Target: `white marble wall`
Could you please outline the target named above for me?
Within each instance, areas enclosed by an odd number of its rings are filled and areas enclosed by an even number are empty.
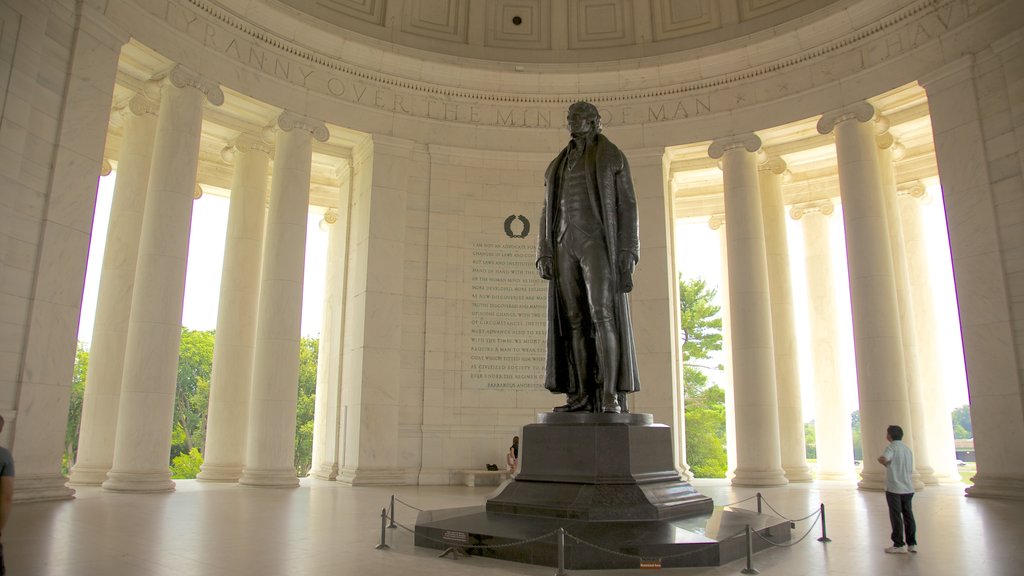
[[[929,95],[939,171],[946,209],[970,393],[978,471],[968,495],[1019,498],[1024,480],[1024,405],[1021,401],[1023,375],[1019,339],[1020,323],[1014,314],[1024,287],[1020,279],[1020,261],[1010,256],[1021,249],[1024,239],[1016,214],[1021,214],[1021,190],[1020,145],[1009,144],[1016,130],[1011,108],[1007,80],[1019,78],[1019,65],[1004,66],[1002,59],[987,55],[977,58],[966,55],[921,80]]]
[[[91,225],[119,47],[126,38],[88,10],[77,23],[73,7],[64,2],[8,2],[0,10],[4,23],[0,54],[8,58],[10,74],[6,90],[0,135],[3,145],[3,211],[6,215],[0,245],[5,248],[0,260],[0,307],[2,311],[2,355],[0,359],[0,407],[6,415],[5,442],[17,457],[18,500],[71,497],[60,468],[82,290]]]

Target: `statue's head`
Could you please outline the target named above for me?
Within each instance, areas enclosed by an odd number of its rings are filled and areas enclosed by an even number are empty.
[[[601,123],[601,117],[595,105],[581,100],[570,105],[567,115],[567,125],[570,132],[573,136],[583,135],[591,132],[600,133],[602,128]]]

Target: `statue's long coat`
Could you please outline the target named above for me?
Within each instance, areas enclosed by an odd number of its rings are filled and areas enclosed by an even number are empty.
[[[592,207],[600,217],[604,227],[612,287],[619,287],[617,256],[619,252],[629,252],[639,260],[638,216],[634,191],[627,161],[622,152],[603,135],[599,134],[587,147],[584,156],[587,183]],[[555,266],[555,277],[549,282],[547,352],[545,387],[553,393],[575,393],[579,384],[572,366],[569,328],[562,313]],[[555,260],[558,247],[553,238],[555,232],[554,213],[558,205],[558,193],[561,187],[562,167],[569,149],[567,145],[551,163],[545,172],[546,194],[540,220],[537,259],[549,257]],[[616,289],[615,308],[619,339],[620,356],[618,387],[619,392],[634,392],[640,389],[627,295]]]

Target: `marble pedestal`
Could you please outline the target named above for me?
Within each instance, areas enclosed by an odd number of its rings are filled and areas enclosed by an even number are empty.
[[[650,414],[547,414],[538,414],[538,423],[524,427],[519,474],[496,489],[484,506],[420,512],[415,529],[415,545],[435,549],[456,548],[472,554],[520,562],[554,566],[557,562],[556,529],[566,529],[566,569],[614,569],[639,567],[639,559],[660,559],[663,566],[712,566],[732,561],[746,553],[746,540],[739,536],[748,524],[774,542],[789,540],[789,521],[748,511],[715,510],[711,499],[697,492],[674,468],[669,427],[653,424]],[[765,543],[755,538],[754,546]]]

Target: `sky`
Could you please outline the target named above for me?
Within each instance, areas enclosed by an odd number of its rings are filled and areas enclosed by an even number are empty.
[[[182,325],[192,330],[214,330],[216,326],[229,203],[227,197],[206,193],[193,205],[193,212],[182,321]],[[321,214],[310,212],[307,228],[307,243],[301,326],[301,336],[317,337],[320,333],[322,320],[322,304],[325,280],[327,244],[327,233],[320,229]],[[100,179],[83,301],[83,306],[77,339],[87,343],[91,341],[103,254],[110,211],[115,173]]]
[[[229,202],[225,196],[206,193],[194,203],[182,322],[183,326],[195,330],[211,330],[216,328],[219,293]],[[968,403],[958,318],[941,195],[935,186],[929,190],[930,200],[924,206],[930,251],[929,255],[936,308],[944,314],[936,320],[938,329],[950,336],[942,340],[946,347],[940,354],[948,378],[945,393],[950,410]],[[684,278],[703,278],[711,288],[721,288],[722,272],[720,232],[710,229],[706,218],[677,221],[677,267]],[[328,233],[320,229],[321,214],[311,212],[308,223],[301,334],[308,337],[318,337],[321,327]],[[78,339],[87,343],[91,341],[96,302],[115,173],[100,179]],[[802,227],[798,221],[786,218],[794,303],[806,300],[806,279],[803,263]],[[847,286],[845,252],[841,226],[832,226],[833,268],[836,274],[835,286]],[[800,356],[800,375],[803,391],[805,422],[812,418],[814,398],[811,359],[805,354]],[[799,350],[808,348],[799,341],[809,333],[808,319],[799,306],[795,306]],[[843,371],[853,379],[855,367],[852,351],[852,333],[846,336],[845,347],[851,352],[843,358]],[[849,293],[837,295],[837,313],[849,316]],[[848,388],[850,405],[857,406],[855,382],[851,380]],[[722,385],[722,373],[708,372],[709,380]],[[720,289],[717,302],[720,306],[725,296]],[[834,218],[841,218],[838,208]]]

